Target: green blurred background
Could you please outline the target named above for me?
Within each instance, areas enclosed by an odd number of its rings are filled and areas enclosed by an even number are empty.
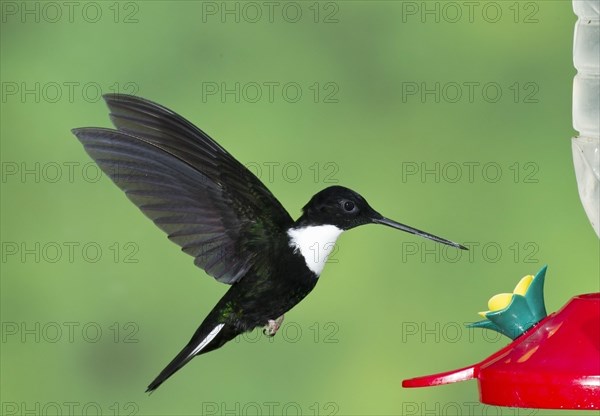
[[[549,264],[545,290],[547,310],[557,311],[572,295],[599,290],[599,243],[580,205],[571,158],[572,37],[575,19],[570,1],[502,2],[414,2],[370,1],[319,2],[6,2],[2,2],[1,55],[2,99],[1,124],[2,195],[1,360],[2,413],[122,414],[341,414],[582,414],[575,412],[512,410],[478,405],[476,381],[428,389],[402,389],[403,378],[458,368],[479,361],[509,342],[491,333],[463,329],[463,323],[475,321],[491,295],[512,290],[519,278]],[[343,235],[315,291],[288,314],[282,330],[271,342],[256,331],[192,362],[149,397],[143,389],[181,348],[227,287],[206,276],[130,203],[106,177],[100,175],[70,131],[72,127],[110,125],[100,92],[134,93],[172,108],[209,133],[263,179],[294,217],[313,193],[336,182],[360,191],[377,210],[394,219],[471,246],[459,259],[455,251],[382,227],[364,227]]]

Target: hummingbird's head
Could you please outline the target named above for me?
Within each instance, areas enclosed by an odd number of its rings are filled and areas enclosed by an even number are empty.
[[[296,223],[300,225],[332,225],[344,231],[366,224],[381,224],[462,249],[467,249],[464,246],[391,220],[383,216],[373,209],[361,195],[350,189],[340,186],[331,186],[315,194],[303,208],[303,214]]]
[[[340,186],[331,186],[315,194],[307,204],[303,208],[303,215],[301,220],[312,225],[333,225],[342,230],[348,230],[355,227],[373,222],[373,218],[382,216],[372,209],[363,197],[350,189]]]

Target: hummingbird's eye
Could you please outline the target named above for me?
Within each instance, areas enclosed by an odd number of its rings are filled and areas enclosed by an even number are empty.
[[[354,210],[355,209],[355,205],[354,202],[350,201],[347,201],[343,202],[343,207],[345,211],[350,212]]]

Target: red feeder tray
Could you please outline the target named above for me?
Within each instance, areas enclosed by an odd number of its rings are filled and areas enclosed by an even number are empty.
[[[447,372],[404,380],[403,387],[423,387],[440,385],[477,378],[479,383],[480,402],[492,405],[515,407],[558,409],[600,409],[600,293],[592,293],[573,297],[562,309],[546,317],[527,332],[505,347],[481,362],[468,367]]]

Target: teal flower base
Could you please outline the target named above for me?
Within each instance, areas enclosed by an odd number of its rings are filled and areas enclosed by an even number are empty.
[[[508,306],[500,310],[495,311],[491,311],[485,314],[486,320],[476,322],[467,326],[471,328],[486,328],[500,333],[514,340],[523,334],[548,315],[547,314],[544,302],[543,289],[547,265],[545,265],[537,273],[526,291],[524,296],[519,294],[513,294],[512,299]]]

